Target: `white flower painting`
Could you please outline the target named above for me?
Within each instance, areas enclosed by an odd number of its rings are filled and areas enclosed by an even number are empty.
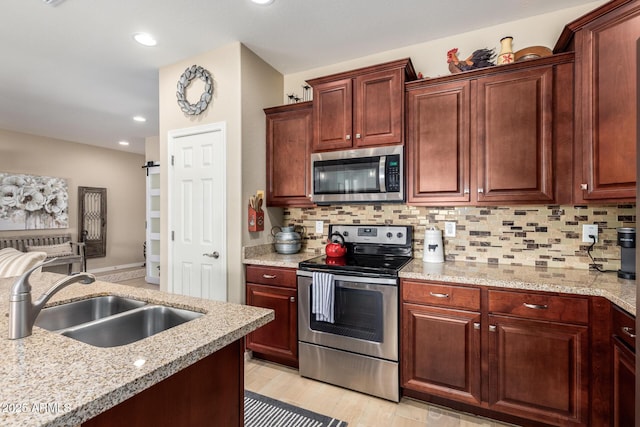
[[[0,172],[0,230],[52,229],[57,228],[68,228],[68,187],[65,179],[52,177],[4,173]]]

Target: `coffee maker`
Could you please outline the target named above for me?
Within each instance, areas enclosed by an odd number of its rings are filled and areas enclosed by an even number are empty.
[[[619,228],[617,231],[617,243],[621,248],[621,267],[616,274],[619,278],[635,280],[636,276],[635,262],[636,244],[636,228]]]

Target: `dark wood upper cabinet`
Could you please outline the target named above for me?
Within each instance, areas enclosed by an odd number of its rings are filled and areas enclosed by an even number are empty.
[[[313,88],[313,148],[313,152],[372,146],[403,144],[404,128],[404,82],[415,79],[415,72],[409,58],[310,80],[307,81]]]
[[[572,121],[573,95],[572,87],[573,54],[550,57],[407,84],[408,132],[407,136],[408,170],[408,203],[414,205],[436,205],[444,203],[469,204],[526,203],[570,203],[571,163],[573,127]]]
[[[553,184],[553,136],[552,129],[553,107],[553,65],[529,70],[516,71],[477,79],[473,83],[477,118],[475,125],[477,180],[477,202],[517,201],[521,202],[534,201],[546,203],[554,201]]]
[[[265,109],[266,119],[266,133],[267,187],[266,202],[267,206],[286,206],[307,207],[314,206],[308,196],[311,192],[310,171],[310,163],[312,132],[312,126],[311,122],[312,110],[311,102],[304,102]]]
[[[635,162],[637,134],[637,41],[640,36],[640,1],[619,0],[609,2],[566,26],[554,50],[558,52],[575,50],[576,56],[575,81],[576,89],[575,118],[575,170],[574,197],[576,202],[603,201],[634,201],[636,194],[636,166]]]
[[[408,115],[407,162],[408,166],[408,190],[407,199],[409,204],[440,203],[444,202],[457,203],[468,203],[470,198],[470,83],[467,79],[414,89],[407,93]]]

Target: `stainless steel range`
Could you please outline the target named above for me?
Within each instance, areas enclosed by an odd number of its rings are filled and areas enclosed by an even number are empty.
[[[299,302],[298,313],[300,375],[399,402],[399,336],[398,271],[412,259],[412,226],[368,225],[329,225],[329,236],[339,232],[344,238],[347,249],[347,256],[340,258],[317,257],[300,263],[297,278]]]

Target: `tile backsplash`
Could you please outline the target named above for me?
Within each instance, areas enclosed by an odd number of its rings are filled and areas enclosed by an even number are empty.
[[[355,205],[327,206],[311,208],[287,208],[284,212],[284,225],[299,225],[305,228],[302,250],[311,254],[323,254],[330,223],[357,224],[392,224],[413,225],[413,241],[414,257],[421,258],[423,253],[425,229],[434,226],[444,231],[446,221],[456,222],[456,237],[443,237],[446,260],[508,265],[518,265],[588,269],[591,262],[586,251],[592,244],[582,242],[582,224],[597,224],[599,229],[598,240],[591,253],[595,261],[601,268],[615,270],[620,269],[620,248],[616,245],[617,235],[616,229],[622,227],[635,227],[635,204],[573,206],[565,205],[545,205],[470,207],[420,207],[391,204]],[[322,235],[316,233],[316,221],[324,221],[324,227]]]

